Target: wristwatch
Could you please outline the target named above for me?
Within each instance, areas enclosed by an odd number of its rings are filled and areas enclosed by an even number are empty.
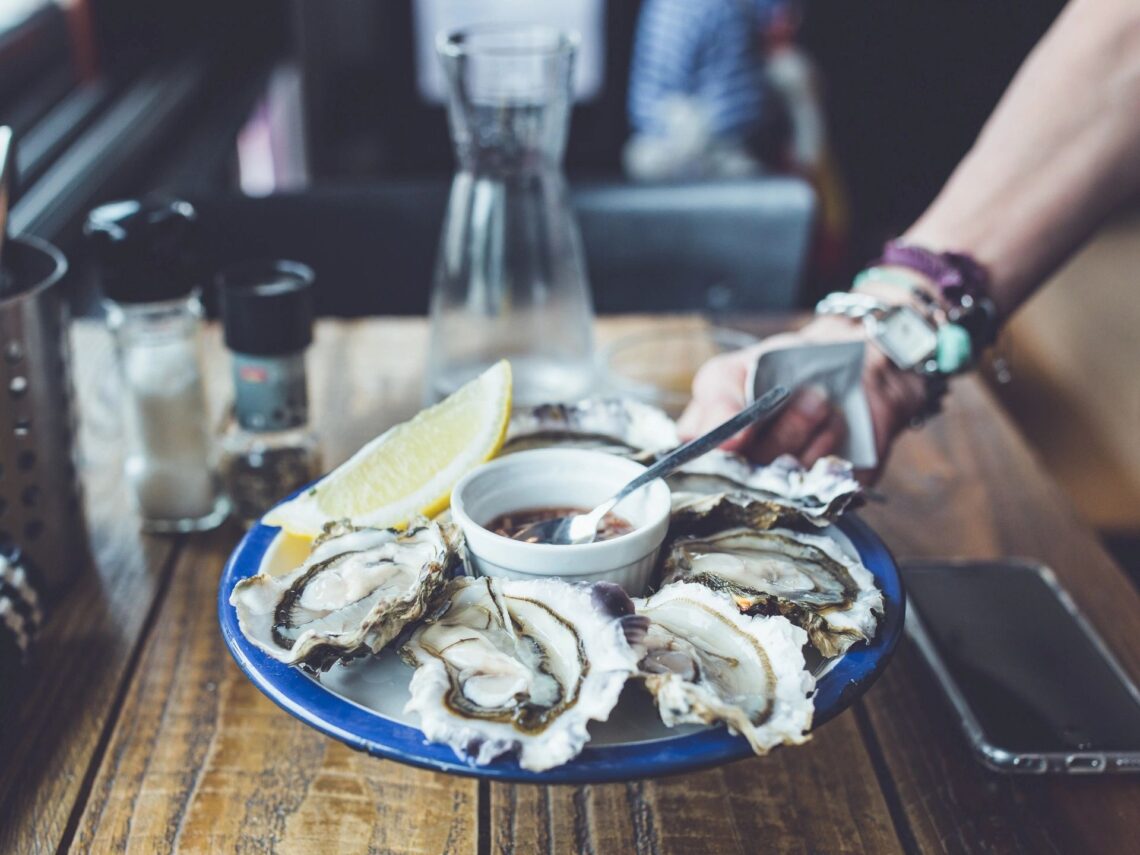
[[[906,304],[892,305],[882,311],[867,315],[864,320],[870,338],[898,369],[905,371],[917,371],[923,374],[938,372],[937,356],[938,348],[938,333],[917,310]]]
[[[900,370],[928,373],[937,354],[937,330],[917,311],[907,304],[891,305],[866,294],[850,292],[836,292],[825,297],[816,306],[816,315],[838,315],[861,321],[869,337]]]
[[[911,427],[920,427],[928,417],[940,411],[942,399],[948,387],[947,376],[968,363],[970,344],[968,336],[964,339],[953,330],[963,331],[951,324],[935,325],[909,304],[888,304],[864,293],[837,292],[824,297],[816,306],[816,315],[838,315],[862,321],[869,338],[899,370],[916,373],[923,378],[926,394],[925,406],[911,421]],[[958,355],[950,359],[952,350]]]
[[[817,304],[816,313],[820,315],[839,315],[862,321],[870,339],[900,370],[917,372],[925,375],[958,373],[970,365],[973,353],[971,337],[967,330],[955,323],[936,323],[910,304],[890,304],[862,292],[836,292],[826,296]]]

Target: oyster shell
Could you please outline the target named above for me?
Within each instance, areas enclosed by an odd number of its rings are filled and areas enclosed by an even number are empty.
[[[628,399],[599,399],[584,400],[575,404],[549,404],[513,412],[502,453],[554,446],[582,447],[632,457],[649,456],[676,446],[679,442],[674,423],[664,412],[652,406]]]
[[[460,577],[448,584],[449,603],[442,612],[416,630],[401,650],[401,657],[416,668],[409,685],[411,696],[405,711],[418,713],[422,731],[429,740],[449,744],[460,758],[480,766],[514,749],[523,768],[540,771],[565,763],[578,754],[588,739],[587,722],[607,719],[627,679],[636,669],[637,655],[627,642],[625,616],[633,614],[632,601],[615,585],[580,586],[552,579],[524,580]]]
[[[850,463],[838,457],[823,457],[807,470],[791,455],[783,455],[767,466],[757,466],[735,455],[715,450],[666,478],[672,492],[672,522],[675,531],[707,530],[728,526],[746,526],[763,529],[800,520],[822,527],[833,521],[848,508],[861,490]]]
[[[355,528],[346,522],[329,524],[316,540],[309,558],[298,568],[284,575],[260,574],[240,581],[231,593],[230,603],[235,607],[241,630],[248,640],[277,660],[322,671],[337,661],[379,651],[409,624],[431,610],[439,600],[450,572],[459,560],[455,530],[426,520],[415,520],[406,530]]]
[[[814,688],[814,679],[805,667],[806,632],[781,616],[751,617],[740,613],[730,600],[699,584],[678,582],[666,586],[647,599],[634,601],[639,615],[649,618],[648,630],[637,646],[643,652],[638,671],[656,702],[663,722],[669,726],[685,723],[725,723],[732,732],[744,735],[755,753],[763,754],[778,744],[800,744],[807,740],[815,706],[809,696]]]
[[[732,597],[740,611],[752,615],[782,614],[806,630],[813,645],[827,658],[843,653],[855,642],[873,638],[883,606],[882,595],[875,586],[872,574],[856,559],[847,554],[833,538],[778,528],[764,531],[736,527],[704,538],[692,537],[675,540],[665,563],[666,582],[694,581]]]

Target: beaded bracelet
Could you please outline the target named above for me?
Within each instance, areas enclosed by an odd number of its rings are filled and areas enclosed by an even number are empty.
[[[898,239],[886,242],[879,264],[908,268],[925,276],[934,284],[948,303],[961,303],[964,297],[969,297],[974,301],[985,298],[989,289],[989,276],[985,268],[970,256],[964,253],[948,252],[938,253],[919,246],[904,243]]]
[[[996,306],[989,296],[990,278],[986,268],[966,253],[950,252],[939,253],[920,247],[893,240],[886,243],[879,264],[910,269],[922,275],[932,282],[948,305],[947,314],[949,321],[963,328],[969,335],[974,353],[979,354],[996,340],[999,322]]]
[[[856,276],[853,282],[853,291],[874,282],[894,285],[902,288],[917,301],[923,314],[932,328],[936,331],[937,345],[934,359],[938,373],[953,374],[962,372],[973,365],[975,354],[974,343],[968,329],[951,319],[949,311],[912,279],[899,271],[876,266],[866,269]]]

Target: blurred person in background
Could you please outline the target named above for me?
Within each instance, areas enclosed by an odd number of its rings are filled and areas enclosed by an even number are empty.
[[[776,161],[786,135],[786,114],[765,73],[764,34],[779,12],[788,6],[788,0],[646,0],[640,11],[632,57],[628,108],[633,134],[624,151],[624,164],[630,177],[640,180],[655,180],[744,176],[759,173]]]
[[[787,0],[774,8],[762,35],[765,60],[764,73],[769,88],[777,95],[786,117],[786,135],[777,154],[777,169],[799,175],[812,183],[817,196],[817,218],[812,250],[813,279],[834,285],[846,258],[849,235],[849,203],[846,187],[829,143],[824,104],[822,77],[811,57],[796,42],[802,19],[801,0]]]
[[[955,277],[974,281],[978,295],[992,302],[992,328],[981,342],[972,341],[972,359],[958,370],[975,365],[988,338],[1116,209],[1136,200],[1140,191],[1140,4],[1133,0],[1072,0],[1022,66],[970,151],[925,213],[899,239],[885,247],[885,261],[857,276],[854,290],[883,306],[908,306],[920,313],[946,316],[960,296],[951,296],[943,284]],[[798,332],[775,336],[754,347],[713,358],[694,377],[693,401],[679,423],[683,436],[690,437],[704,432],[744,406],[746,377],[761,353],[787,345],[848,340],[868,335],[861,321],[824,313]],[[864,477],[874,479],[900,432],[936,410],[946,384],[932,386],[917,372],[900,368],[875,344],[867,344],[862,375],[877,446],[879,468]],[[761,432],[744,432],[727,445],[762,462],[786,451],[809,463],[841,448],[846,430],[845,418],[817,389],[803,389],[778,418]]]
[[[817,193],[819,212],[813,252],[816,277],[829,281],[842,264],[847,241],[848,207],[844,186],[828,146],[820,77],[810,57],[795,42],[802,18],[799,0],[648,0],[641,9],[633,52],[629,96],[629,118],[634,132],[624,151],[625,170],[632,179],[646,181],[739,178],[775,171],[797,174],[812,182]]]

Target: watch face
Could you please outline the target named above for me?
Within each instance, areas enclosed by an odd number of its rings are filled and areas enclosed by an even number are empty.
[[[898,368],[909,371],[923,362],[934,354],[937,346],[937,334],[919,313],[909,306],[897,306],[876,319],[873,328],[873,336],[876,343]]]

